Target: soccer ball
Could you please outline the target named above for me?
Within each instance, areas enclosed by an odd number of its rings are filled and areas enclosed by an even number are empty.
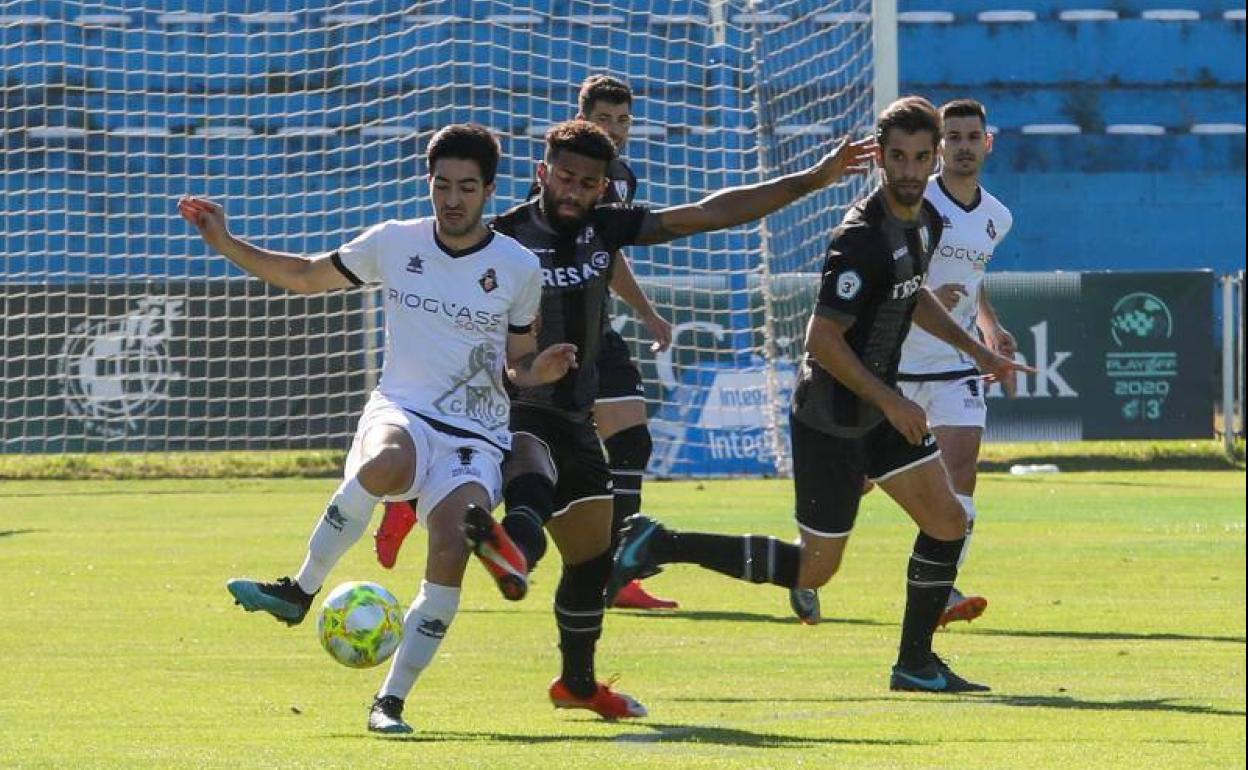
[[[401,642],[403,633],[403,612],[396,598],[385,588],[375,583],[357,581],[340,584],[330,592],[323,603],[318,620],[318,633],[322,646],[338,662],[351,668],[368,668],[382,663],[393,654]]]

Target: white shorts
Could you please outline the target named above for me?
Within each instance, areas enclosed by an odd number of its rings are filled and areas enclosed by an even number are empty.
[[[411,438],[416,449],[417,465],[412,484],[402,493],[386,496],[384,500],[408,500],[418,497],[417,510],[420,520],[426,527],[430,512],[454,490],[467,483],[478,483],[489,494],[491,511],[501,499],[503,450],[486,441],[443,433],[411,412],[405,410],[378,392],[374,392],[370,397],[359,420],[356,432],[344,466],[344,479],[356,474],[363,463],[363,437],[369,429],[379,425],[391,425],[404,429]]]
[[[898,383],[903,396],[919,405],[927,414],[929,428],[944,427],[976,427],[982,430],[986,423],[986,406],[983,380],[978,376],[970,376],[953,380],[904,381]]]

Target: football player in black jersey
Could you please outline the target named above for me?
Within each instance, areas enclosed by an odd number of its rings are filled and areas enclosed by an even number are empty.
[[[618,532],[626,518],[640,511],[644,474],[651,456],[652,440],[648,425],[645,396],[640,370],[632,358],[628,344],[611,325],[609,316],[604,315],[602,346],[597,360],[598,390],[594,405],[594,418],[607,455],[613,482],[613,526]],[[633,95],[627,83],[608,75],[594,75],[584,81],[578,95],[578,118],[590,121],[605,130],[619,153],[623,154],[633,123],[632,107]],[[610,289],[634,311],[637,321],[646,328],[654,341],[651,350],[660,351],[671,345],[672,325],[659,315],[636,280],[628,260],[622,254],[616,256]],[[608,169],[608,184],[601,203],[633,203],[638,186],[637,178],[626,162],[619,155]],[[620,608],[654,610],[678,608],[678,602],[653,596],[635,579],[617,593],[613,606]]]
[[[545,387],[512,389],[514,448],[505,472],[505,529],[533,566],[545,550],[544,526],[555,542],[565,563],[554,602],[563,660],[562,675],[551,684],[550,696],[556,707],[589,709],[607,718],[640,716],[646,712],[639,703],[595,681],[594,648],[601,633],[605,587],[611,570],[612,508],[611,475],[594,426],[593,410],[598,391],[596,363],[602,342],[601,321],[620,248],[661,243],[684,236],[731,227],[756,220],[849,174],[867,171],[875,140],[843,141],[809,170],[765,182],[723,190],[690,204],[653,211],[635,205],[597,205],[608,183],[607,172],[617,150],[603,130],[586,121],[572,121],[553,127],[546,136],[546,156],[537,169],[541,195],[498,217],[493,227],[521,242],[541,259],[544,282],[542,307],[537,332],[540,341],[557,340],[577,345],[579,366],[558,382]]]
[[[923,196],[935,164],[940,133],[940,116],[927,100],[909,96],[890,105],[878,118],[876,130],[884,184],[849,210],[827,248],[818,300],[807,330],[805,353],[794,394],[790,419],[797,521],[801,534],[801,546],[762,536],[728,536],[671,530],[640,513],[628,519],[617,551],[607,593],[664,563],[689,562],[743,580],[809,589],[826,583],[837,570],[858,510],[864,476],[876,483],[914,519],[919,529],[907,575],[907,599],[899,654],[890,679],[891,689],[933,692],[965,692],[989,689],[956,676],[931,649],[932,637],[954,580],[966,525],[966,513],[955,498],[921,407],[903,397],[895,385],[901,348],[912,321],[971,356],[983,373],[1001,380],[1026,367],[987,348],[963,329],[922,282],[940,234],[941,216]]]

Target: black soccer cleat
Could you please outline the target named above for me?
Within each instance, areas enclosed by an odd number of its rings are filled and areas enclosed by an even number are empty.
[[[793,588],[789,590],[790,605],[792,610],[802,623],[806,625],[817,625],[821,620],[821,609],[819,595],[817,589],[809,588]]]
[[[375,697],[375,699],[370,709],[368,720],[368,730],[375,733],[391,735],[404,734],[409,734],[413,732],[413,728],[401,718],[405,702],[396,696]]]
[[[933,653],[929,662],[918,669],[902,667],[899,663],[893,667],[890,679],[890,690],[935,693],[960,693],[987,692],[991,690],[989,686],[971,682],[954,673],[945,662]]]
[[[227,589],[235,599],[235,603],[242,606],[247,612],[264,611],[291,627],[301,623],[308,612],[315,594],[307,594],[290,577],[283,577],[272,583],[267,583],[244,579],[232,579],[227,582]]]
[[[620,531],[620,541],[613,558],[612,572],[608,580],[605,591],[605,606],[613,606],[618,593],[630,582],[656,574],[660,570],[652,552],[652,547],[656,539],[666,534],[666,529],[657,521],[643,514],[638,513],[628,517]]]

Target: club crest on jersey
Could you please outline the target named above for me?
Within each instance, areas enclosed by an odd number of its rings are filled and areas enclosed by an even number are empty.
[[[610,263],[610,253],[603,251],[597,251],[592,254],[590,262],[596,270],[606,270]]]
[[[992,239],[996,240],[995,239],[997,236],[997,231],[994,223],[992,219],[990,218],[987,223],[986,230],[987,235]]]
[[[487,294],[498,288],[498,283],[496,273],[493,268],[488,268],[482,275],[478,281],[479,285]]]
[[[423,274],[423,258],[419,255],[412,255],[409,259],[406,269],[407,272],[417,274]]]

